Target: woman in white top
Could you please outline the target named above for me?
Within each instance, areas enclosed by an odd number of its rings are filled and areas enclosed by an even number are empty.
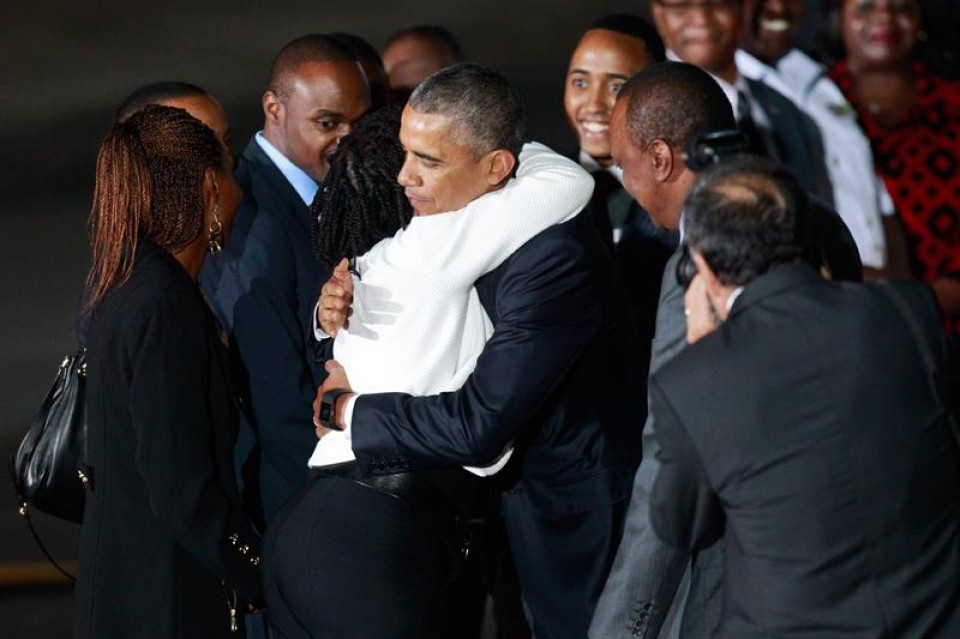
[[[516,176],[498,190],[479,197],[460,211],[411,218],[409,205],[395,179],[404,158],[397,139],[399,115],[382,110],[357,123],[353,133],[343,140],[320,198],[317,245],[320,258],[331,265],[343,257],[353,258],[354,294],[350,327],[337,333],[332,355],[351,372],[351,388],[357,392],[402,391],[419,395],[458,389],[472,370],[492,327],[472,285],[537,233],[575,216],[589,200],[594,181],[579,166],[536,143],[523,146]],[[312,478],[273,521],[265,544],[267,597],[272,619],[288,636],[341,636],[365,636],[359,630],[375,614],[381,633],[384,618],[391,618],[391,637],[437,636],[445,582],[450,566],[450,525],[454,510],[444,495],[454,477],[409,473],[384,479],[362,478],[356,468],[348,433],[339,431],[322,438],[309,461]],[[497,471],[509,457],[509,445],[499,460],[491,460],[491,468],[469,470],[481,475]],[[345,603],[335,611],[321,602],[328,594]],[[344,573],[363,574],[362,582],[341,578]]]

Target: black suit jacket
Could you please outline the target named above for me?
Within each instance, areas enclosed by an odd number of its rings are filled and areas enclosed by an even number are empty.
[[[93,487],[87,498],[79,552],[80,565],[75,606],[76,637],[230,637],[227,593],[221,579],[249,600],[259,597],[260,588],[258,541],[240,510],[233,463],[237,415],[227,376],[225,354],[212,318],[195,284],[173,256],[145,241],[138,251],[132,277],[104,298],[91,319],[88,343],[88,461],[92,467]]]
[[[477,284],[480,299],[496,328],[468,380],[459,391],[426,397],[391,394],[363,395],[357,400],[352,423],[353,449],[365,473],[381,474],[446,465],[480,465],[493,459],[512,438],[517,451],[500,478],[503,508],[507,517],[508,535],[522,579],[541,567],[524,565],[526,548],[538,538],[538,528],[556,526],[561,518],[571,532],[601,510],[625,503],[640,454],[640,435],[646,398],[637,391],[643,384],[636,340],[609,255],[585,214],[539,234]],[[589,591],[588,602],[570,601],[566,614],[575,616],[577,627],[544,636],[583,636],[620,533],[617,527],[609,554],[589,559],[597,568],[570,575],[567,584],[522,582],[525,591]],[[596,584],[587,584],[590,570],[601,573]],[[595,543],[584,529],[584,545]]]
[[[253,138],[242,155],[235,175],[245,195],[223,252],[206,260],[200,276],[201,286],[216,311],[239,356],[240,377],[245,383],[250,409],[245,411],[246,431],[255,433],[259,446],[261,494],[265,518],[269,518],[306,478],[307,462],[316,442],[312,418],[312,404],[317,387],[325,376],[323,365],[325,356],[311,334],[311,317],[321,285],[327,276],[315,258],[310,244],[311,220],[309,208]]]
[[[726,532],[726,555],[722,637],[960,637],[960,522],[958,449],[933,392],[914,337],[885,294],[870,285],[824,282],[806,265],[781,267],[747,285],[721,329],[683,351],[650,379],[651,408],[657,424],[661,469],[653,488],[650,513],[653,527],[665,541],[686,551],[707,547]],[[934,302],[928,288],[904,282],[901,289],[910,299],[944,366],[946,349]]]
[[[826,158],[821,133],[814,120],[804,113],[788,98],[762,82],[746,78],[752,96],[766,115],[771,125],[770,136],[779,160],[793,171],[804,188],[832,206],[833,198],[833,191],[826,165]]]

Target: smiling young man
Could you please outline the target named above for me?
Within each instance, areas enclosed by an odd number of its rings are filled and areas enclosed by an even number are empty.
[[[318,284],[325,279],[310,247],[310,205],[329,168],[327,160],[356,119],[369,108],[369,88],[357,60],[330,36],[314,34],[301,37],[284,46],[274,61],[268,86],[262,97],[264,124],[242,153],[236,175],[244,195],[229,242],[221,254],[207,258],[199,281],[237,350],[249,396],[238,446],[239,467],[256,444],[261,450],[249,458],[260,463],[253,469],[244,491],[262,503],[263,515],[267,521],[281,504],[306,478],[304,462],[315,444],[310,417],[315,388],[323,377],[323,363],[308,327]]]
[[[613,254],[616,266],[639,333],[645,361],[653,333],[662,272],[678,241],[676,230],[655,226],[644,209],[623,189],[623,173],[611,156],[611,115],[619,91],[627,79],[646,66],[665,60],[664,45],[652,24],[637,15],[620,13],[606,15],[591,23],[581,37],[571,57],[565,81],[564,106],[568,122],[578,138],[578,160],[583,167],[592,172],[596,186],[590,206],[591,218]]]
[[[620,88],[632,75],[649,64],[665,60],[664,45],[654,27],[641,17],[630,14],[609,14],[593,22],[582,35],[570,59],[564,88],[564,107],[567,119],[578,140],[578,160],[584,168],[594,173],[598,186],[592,206],[598,228],[602,235],[610,234],[611,245],[616,245],[621,238],[632,200],[622,190],[622,173],[611,158],[610,116]]]

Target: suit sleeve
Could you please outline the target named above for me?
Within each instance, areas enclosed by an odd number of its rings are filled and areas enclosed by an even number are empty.
[[[210,367],[206,318],[203,309],[196,301],[166,298],[152,315],[133,359],[129,401],[132,420],[136,435],[135,465],[147,488],[150,508],[160,521],[169,526],[176,540],[211,571],[231,584],[248,601],[259,598],[261,591],[259,569],[249,558],[259,555],[259,543],[235,504],[219,484],[215,467],[214,430],[210,415],[208,374]],[[237,549],[242,546],[249,547],[241,556]]]
[[[312,421],[312,405],[318,382],[311,361],[322,356],[327,345],[319,345],[311,338],[297,295],[297,272],[290,247],[281,229],[265,215],[259,214],[247,239],[247,244],[242,254],[231,265],[225,277],[234,277],[239,294],[232,306],[233,334],[246,372],[258,437],[264,458],[281,475],[292,491],[305,477],[306,462],[316,442]]]
[[[690,562],[690,554],[664,543],[652,529],[650,519],[650,502],[653,485],[660,468],[656,455],[659,449],[654,416],[651,412],[647,417],[642,436],[642,460],[635,476],[623,534],[611,569],[591,622],[589,633],[590,639],[624,639],[640,637],[657,637],[675,600],[684,572]],[[676,252],[668,261],[664,273],[657,313],[657,325],[651,353],[651,370],[656,371],[685,347],[685,324],[683,312],[683,292],[674,275],[678,258]]]
[[[660,449],[657,456],[660,466],[651,495],[650,518],[653,529],[662,540],[678,549],[691,551],[709,547],[723,535],[725,520],[720,500],[709,484],[698,453],[655,376],[650,381],[651,413],[656,416]]]
[[[601,321],[597,293],[588,267],[586,249],[581,243],[552,235],[545,241],[534,239],[504,265],[495,296],[499,318],[472,374],[459,391],[424,397],[388,393],[358,396],[351,425],[354,454],[365,473],[381,474],[442,465],[484,465],[498,456],[504,447],[531,418],[561,380],[598,329]]]

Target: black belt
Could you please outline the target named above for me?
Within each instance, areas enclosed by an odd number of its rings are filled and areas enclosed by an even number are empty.
[[[452,518],[456,516],[456,509],[452,501],[442,493],[428,476],[422,474],[407,472],[383,475],[363,476],[356,460],[312,468],[311,475],[315,477],[336,477],[354,482],[401,500],[431,515]]]

